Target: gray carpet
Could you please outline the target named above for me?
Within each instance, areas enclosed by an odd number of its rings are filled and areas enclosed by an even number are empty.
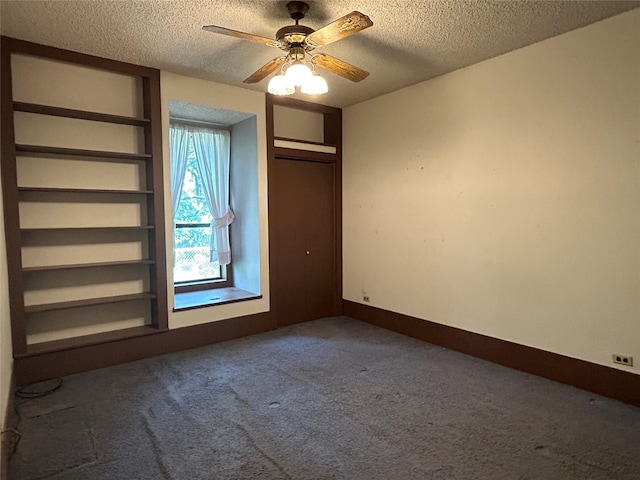
[[[640,479],[640,409],[396,334],[341,316],[307,323],[235,341],[67,377],[61,390],[41,399],[18,401],[22,439],[9,467],[11,480],[45,479],[391,479],[500,479],[591,480]]]

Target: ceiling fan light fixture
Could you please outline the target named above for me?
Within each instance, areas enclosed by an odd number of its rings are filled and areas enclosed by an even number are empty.
[[[317,30],[300,24],[299,21],[304,18],[310,6],[303,1],[291,1],[286,4],[290,17],[295,21],[295,25],[290,25],[280,28],[276,33],[275,40],[268,38],[215,25],[207,25],[202,27],[205,31],[239,38],[283,50],[287,55],[272,59],[243,81],[246,84],[256,84],[281,68],[281,72],[269,81],[268,92],[275,95],[289,95],[295,92],[297,86],[305,94],[318,95],[328,92],[328,88],[325,80],[315,74],[315,64],[353,82],[359,82],[365,79],[369,73],[355,66],[324,53],[316,54],[310,53],[314,50],[350,36],[372,26],[373,23],[369,17],[356,10]],[[287,64],[291,64],[285,74],[283,70]],[[305,62],[305,58],[311,65],[313,72]],[[286,80],[286,86],[282,80]]]
[[[295,87],[289,84],[283,72],[281,72],[273,77],[270,81],[268,85],[268,92],[274,95],[284,96],[293,94],[295,90]]]
[[[311,77],[311,78],[305,82],[305,84],[301,86],[301,93],[305,94],[314,95],[320,95],[324,94],[328,92],[328,86],[326,80],[321,76],[314,72]]]
[[[301,86],[307,83],[312,77],[312,73],[310,68],[299,60],[296,60],[286,71],[285,78],[289,85],[293,87],[297,86]]]

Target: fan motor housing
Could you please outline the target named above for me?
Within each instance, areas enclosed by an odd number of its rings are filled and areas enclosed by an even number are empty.
[[[286,26],[278,30],[276,34],[276,40],[284,45],[291,46],[302,45],[306,37],[315,31],[314,29],[301,25],[289,25],[291,26]]]

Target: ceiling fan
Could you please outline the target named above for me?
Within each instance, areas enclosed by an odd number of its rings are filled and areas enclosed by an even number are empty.
[[[270,93],[278,95],[288,95],[294,93],[296,86],[300,87],[301,93],[322,94],[328,91],[326,81],[314,71],[316,66],[326,69],[342,77],[355,82],[361,81],[368,76],[368,72],[334,57],[323,53],[311,53],[316,49],[347,37],[373,25],[369,17],[359,12],[354,11],[317,30],[299,24],[309,9],[309,5],[301,1],[290,1],[286,6],[290,16],[296,24],[281,28],[276,32],[275,40],[214,25],[202,26],[203,30],[240,38],[283,50],[286,54],[268,62],[242,82],[248,84],[257,83],[279,69],[279,73],[271,79],[268,89]]]

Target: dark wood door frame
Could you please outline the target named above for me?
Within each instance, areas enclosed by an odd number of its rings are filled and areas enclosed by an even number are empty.
[[[338,108],[315,104],[285,97],[277,97],[267,94],[266,101],[267,157],[268,194],[271,198],[274,186],[271,179],[275,178],[275,158],[326,163],[335,163],[334,189],[335,195],[335,227],[336,263],[335,268],[336,276],[333,315],[342,315],[342,144],[342,110]],[[324,114],[324,144],[336,147],[336,154],[275,147],[274,122],[273,110],[276,105]],[[277,257],[273,247],[275,240],[274,224],[269,221],[269,246],[270,313],[274,322],[277,321],[275,294]],[[269,219],[274,219],[273,204],[269,202]]]

